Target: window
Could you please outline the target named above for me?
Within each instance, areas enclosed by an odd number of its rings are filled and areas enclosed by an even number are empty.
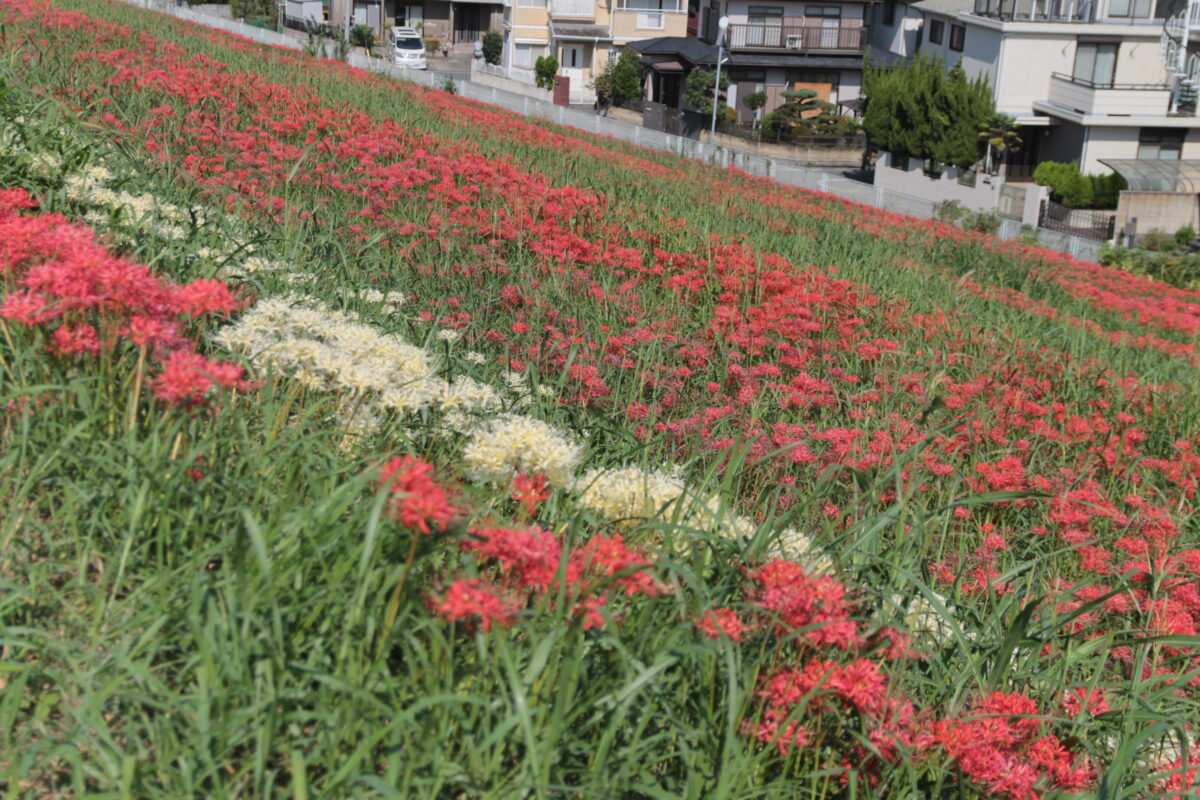
[[[746,46],[782,47],[782,28],[784,12],[783,7],[772,7],[751,5],[748,9],[746,36]]]
[[[882,23],[886,26],[891,27],[895,27],[895,20],[896,4],[894,0],[887,0],[882,6]]]
[[[830,6],[805,6],[805,17],[818,17],[840,19],[841,15],[841,11],[840,7]]]
[[[828,84],[834,89],[838,87],[840,80],[840,73],[836,71],[806,70],[788,70],[785,75],[789,88],[795,89],[797,85]]]
[[[737,83],[746,83],[763,84],[766,80],[766,70],[734,69],[729,71],[731,81]]]
[[[965,27],[960,25],[951,25],[949,44],[950,50],[958,52],[963,51],[965,42]]]
[[[1081,42],[1077,44],[1074,66],[1073,80],[1095,88],[1112,88],[1118,46],[1116,42]]]
[[[1157,128],[1142,128],[1140,132],[1137,159],[1174,160],[1180,160],[1182,147],[1187,129]]]
[[[933,44],[942,45],[944,37],[944,22],[937,20],[931,20],[929,31],[929,42]]]
[[[516,43],[514,53],[514,65],[518,67],[531,68],[535,65],[537,58],[545,56],[547,49],[546,45],[541,45]]]
[[[518,7],[537,8],[547,8],[547,0],[517,0]]]
[[[1153,12],[1151,0],[1111,0],[1109,8],[1109,17],[1141,19],[1151,19]]]

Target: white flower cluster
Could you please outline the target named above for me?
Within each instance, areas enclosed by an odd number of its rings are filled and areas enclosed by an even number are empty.
[[[521,415],[510,414],[480,426],[469,432],[469,440],[463,452],[463,459],[473,480],[507,479],[516,471],[542,473],[551,484],[562,487],[569,486],[582,457],[583,446],[563,432],[543,421]]]
[[[245,354],[256,367],[296,376],[308,387],[320,391],[341,392],[353,399],[360,430],[371,420],[381,421],[381,412],[388,410],[407,415],[431,408],[460,415],[496,413],[501,408],[501,399],[490,387],[467,378],[449,382],[438,377],[432,355],[394,334],[385,334],[315,300],[290,296],[263,299],[235,322],[220,329],[213,338],[218,345]]]
[[[590,469],[574,482],[574,487],[581,505],[607,520],[632,524],[658,516],[665,519],[677,519],[682,525],[747,540],[754,536],[760,526],[748,517],[734,513],[722,503],[718,496],[701,499],[690,494],[682,477],[678,474],[659,470],[645,470],[636,466]],[[797,559],[809,557],[814,547],[811,539],[792,527],[779,532],[774,554],[784,558]],[[819,561],[822,569],[829,567],[827,558]]]

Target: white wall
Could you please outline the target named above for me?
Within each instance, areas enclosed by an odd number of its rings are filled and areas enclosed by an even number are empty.
[[[1109,173],[1113,171],[1098,161],[1102,158],[1110,158],[1133,159],[1137,157],[1138,143],[1140,129],[1136,127],[1111,127],[1089,126],[1081,160],[1080,169],[1085,173]]]
[[[992,179],[992,183],[985,183],[983,174],[979,176],[974,187],[958,184],[958,170],[952,167],[946,168],[941,178],[930,178],[921,169],[922,162],[916,159],[909,160],[914,168],[906,171],[891,167],[892,154],[881,151],[877,157],[874,175],[874,185],[883,189],[920,197],[934,203],[946,200],[956,200],[972,210],[995,210],[998,204],[1000,187],[1003,183],[998,179]]]
[[[872,63],[881,64],[896,56],[909,57],[915,52],[922,18],[921,13],[906,5],[897,3],[895,10],[895,24],[889,27],[883,23],[884,3],[876,4],[869,18],[870,29],[869,38]]]

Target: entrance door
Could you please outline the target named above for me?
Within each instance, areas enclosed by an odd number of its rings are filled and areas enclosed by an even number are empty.
[[[590,47],[578,44],[563,44],[561,49],[560,70],[562,74],[570,79],[570,102],[579,103],[583,102],[586,81],[584,73],[589,61]]]

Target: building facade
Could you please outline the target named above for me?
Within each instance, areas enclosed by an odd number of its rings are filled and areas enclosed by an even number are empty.
[[[632,41],[659,36],[685,36],[688,23],[688,9],[685,0],[508,0],[504,9],[503,30],[505,37],[504,64],[510,77],[532,83],[536,60],[542,56],[555,56],[559,65],[559,75],[569,79],[571,103],[588,104],[595,100],[595,94],[589,85],[609,61],[615,59],[623,47]]]
[[[1109,173],[1108,160],[1200,159],[1200,117],[1196,117],[1195,80],[1200,77],[1200,59],[1189,54],[1200,35],[1200,3],[1175,0],[920,0],[888,3],[875,9],[870,46],[872,61],[881,62],[912,58],[918,52],[938,54],[948,67],[959,61],[969,76],[986,75],[992,87],[997,110],[1017,118],[1023,145],[1009,157],[1009,179],[1028,179],[1039,161],[1077,162],[1084,172]]]

